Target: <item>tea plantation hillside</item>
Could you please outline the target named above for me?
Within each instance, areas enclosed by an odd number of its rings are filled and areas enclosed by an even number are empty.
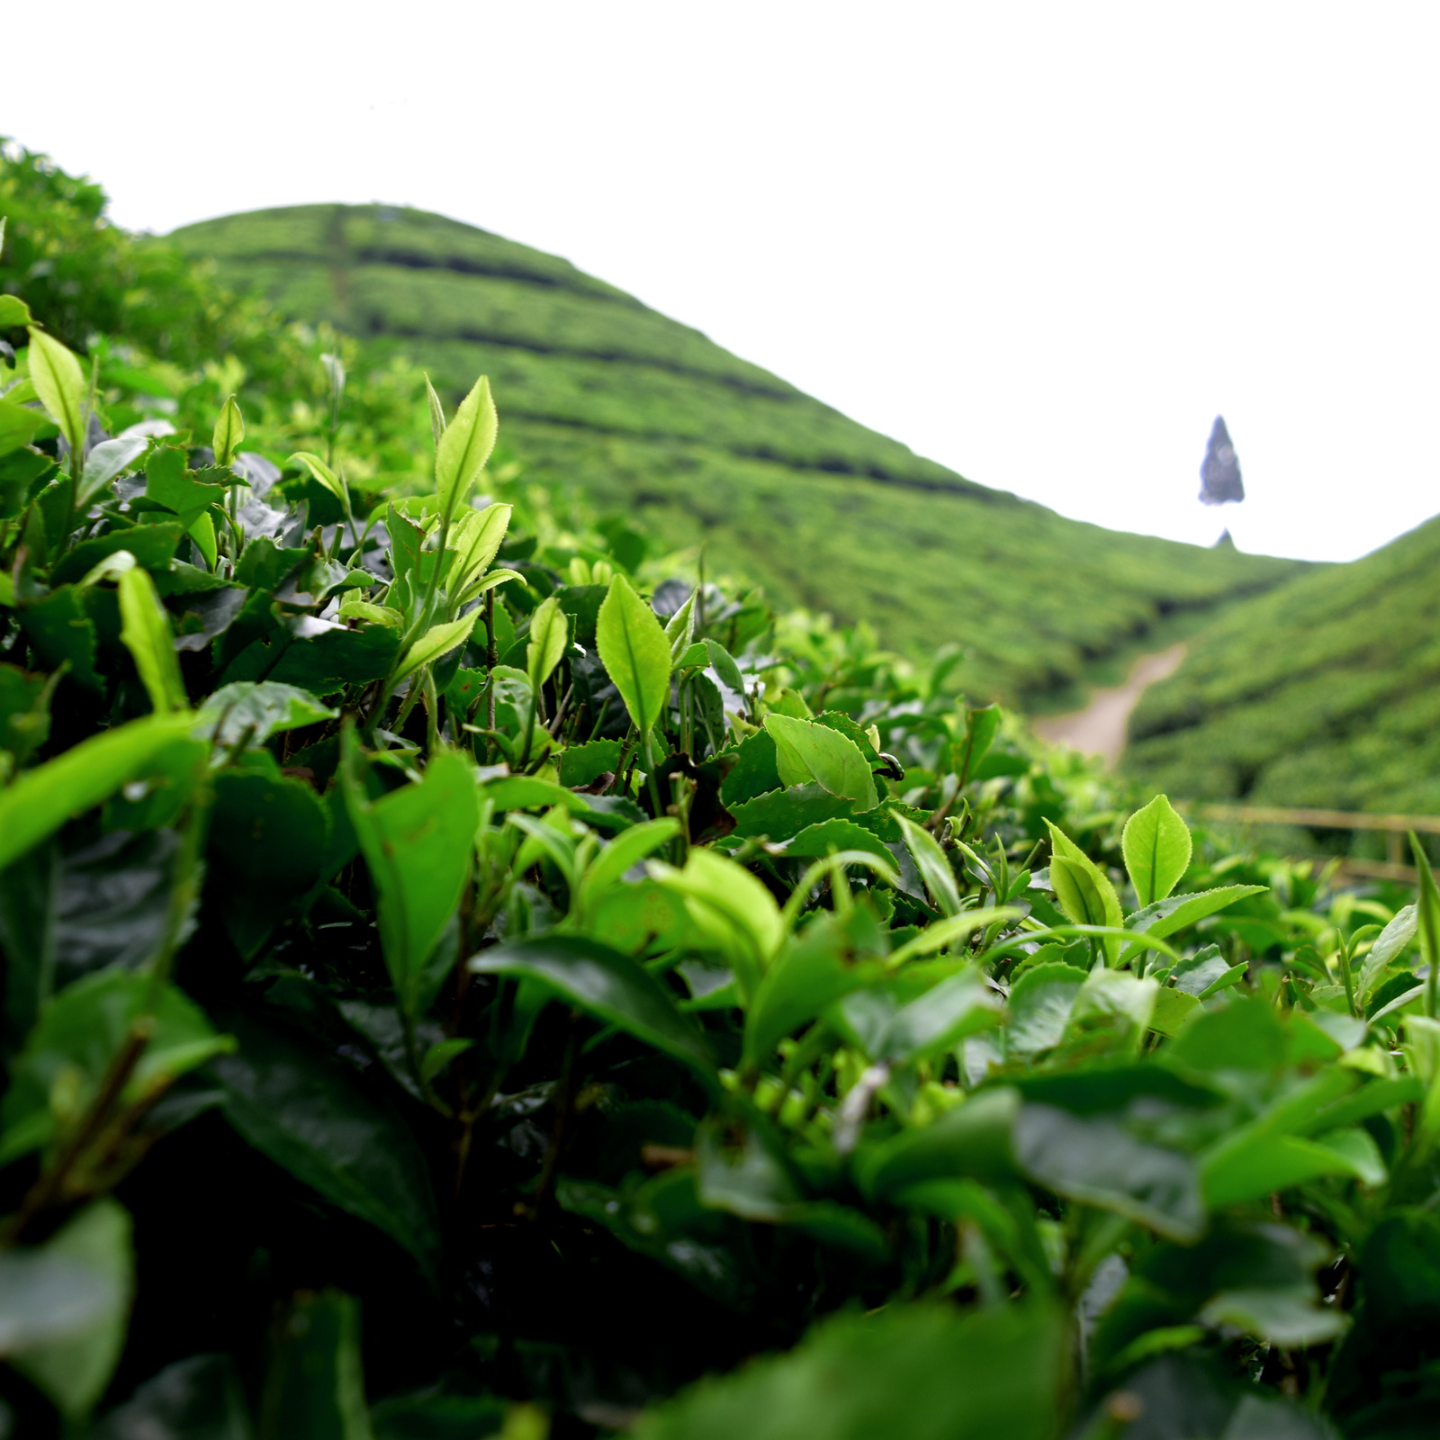
[[[1176,793],[1219,799],[1244,798],[1249,802],[1434,813],[1440,810],[1440,519],[1434,519],[1360,561],[1299,578],[1281,589],[1233,608],[1191,644],[1190,655],[1176,675],[1147,692],[1131,721],[1127,766],[1139,776],[1163,781]]]
[[[441,390],[457,397],[476,372],[489,373],[505,417],[505,437],[539,479],[579,484],[604,507],[640,507],[648,530],[676,549],[707,540],[707,564],[764,586],[774,600],[832,612],[842,622],[870,621],[889,644],[916,651],[958,639],[971,658],[958,677],[970,692],[1029,699],[1074,680],[1085,664],[1143,633],[1173,609],[1213,606],[1295,574],[1295,563],[1194,547],[1078,524],[1030,502],[977,485],[864,427],[565,261],[438,215],[397,208],[322,205],[246,213],[185,227],[173,238],[192,255],[214,258],[226,283],[263,290],[288,316],[333,322],[383,352],[404,351],[432,371]]]

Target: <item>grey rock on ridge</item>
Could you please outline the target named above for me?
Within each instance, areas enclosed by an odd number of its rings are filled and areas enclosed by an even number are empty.
[[[1245,495],[1239,462],[1223,416],[1216,416],[1201,469],[1202,487],[1199,497],[1202,504],[1213,505],[1244,501]]]

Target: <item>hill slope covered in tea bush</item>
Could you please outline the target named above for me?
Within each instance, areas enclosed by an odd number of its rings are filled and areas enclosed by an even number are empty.
[[[1254,803],[1440,814],[1440,535],[1440,520],[1432,520],[1368,556],[1297,580],[1232,609],[1193,640],[1186,661],[1175,675],[1147,691],[1132,718],[1125,764],[1134,775],[1191,797]]]
[[[1021,698],[1065,686],[1092,660],[1134,639],[1174,608],[1213,607],[1297,573],[1296,563],[1124,534],[1069,520],[1030,502],[974,484],[851,420],[567,262],[441,216],[398,208],[325,205],[256,212],[186,226],[172,237],[191,254],[212,259],[226,283],[264,292],[283,314],[334,323],[380,354],[401,352],[431,371],[443,392],[461,394],[475,372],[487,371],[506,415],[506,439],[539,477],[581,487],[599,504],[637,514],[664,545],[680,548],[705,540],[711,566],[764,585],[776,602],[830,612],[846,624],[866,620],[890,643],[915,653],[957,640],[971,657],[958,674],[971,693]]]

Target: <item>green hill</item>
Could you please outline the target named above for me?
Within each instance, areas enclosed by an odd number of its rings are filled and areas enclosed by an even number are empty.
[[[491,376],[509,444],[539,476],[581,485],[603,508],[639,508],[647,528],[678,549],[706,540],[711,567],[760,583],[777,602],[828,610],[847,623],[868,619],[893,646],[915,651],[958,640],[971,656],[960,678],[970,692],[1030,700],[1074,682],[1088,664],[1134,642],[1172,612],[1212,607],[1295,574],[1295,563],[1123,534],[1068,520],[1038,505],[977,485],[868,429],[565,261],[438,215],[397,208],[323,205],[254,212],[187,226],[173,236],[190,254],[213,258],[225,282],[262,291],[288,316],[332,323],[367,340],[377,354],[401,350],[431,369],[438,385],[458,394],[482,370]]]
[[[1181,670],[1146,693],[1131,720],[1127,769],[1187,796],[1268,804],[1440,813],[1440,521],[1437,517],[1357,562],[1313,573],[1232,609],[1195,640]]]

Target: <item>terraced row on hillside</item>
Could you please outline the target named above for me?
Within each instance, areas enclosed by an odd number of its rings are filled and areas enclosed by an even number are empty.
[[[457,394],[481,371],[492,377],[508,445],[540,476],[579,485],[603,507],[638,510],[648,528],[677,549],[705,541],[710,566],[764,585],[774,599],[830,611],[845,622],[867,618],[895,646],[916,651],[958,639],[971,657],[960,678],[971,692],[1024,699],[1072,682],[1088,661],[1132,640],[1176,608],[1213,607],[1296,573],[1295,563],[1105,531],[969,481],[848,418],[568,262],[442,217],[407,209],[324,205],[257,212],[187,226],[173,237],[192,254],[213,258],[227,283],[261,289],[289,316],[330,322],[368,340],[376,355],[402,350],[431,370],[438,384]]]
[[[1196,638],[1181,670],[1146,693],[1131,720],[1127,769],[1188,796],[1256,803],[1440,814],[1440,521],[1437,517],[1362,560],[1307,576],[1234,608]]]

